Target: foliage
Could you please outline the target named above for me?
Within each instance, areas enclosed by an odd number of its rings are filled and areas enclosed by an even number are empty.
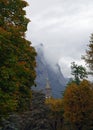
[[[2,115],[6,113],[8,110],[8,112],[13,110],[14,111],[17,105],[17,103],[13,96],[14,95],[9,95],[8,93],[4,93],[1,89],[0,92],[0,110],[3,110],[1,111],[0,111],[0,115]]]
[[[78,85],[80,83],[81,79],[83,79],[87,77],[87,73],[85,67],[81,66],[83,65],[78,65],[74,63],[76,62],[72,62],[71,69],[71,74],[74,75],[74,80]]]
[[[3,129],[1,130],[51,130],[49,124],[49,120],[48,115],[49,109],[45,103],[45,95],[41,92],[32,92],[31,105],[31,109],[28,111],[22,112],[21,114],[19,113],[14,113],[12,114],[4,120],[3,121],[2,126],[3,124]]]
[[[46,104],[50,106],[51,110],[56,112],[61,111],[62,111],[63,106],[62,101],[62,99],[57,99],[51,98],[47,98],[46,100]]]
[[[31,115],[31,121],[29,123],[29,127],[25,128],[25,130],[30,130],[28,129],[35,130],[50,130],[49,122],[49,118],[48,115],[49,109],[45,103],[45,93],[44,95],[41,91],[35,92],[33,90],[32,97],[32,109],[30,117]]]
[[[86,55],[81,57],[84,59],[91,71],[90,73],[89,71],[89,74],[93,74],[93,34],[91,34],[90,40],[90,44],[88,45],[88,49],[86,51]]]
[[[35,58],[36,54],[35,50],[31,45],[31,43],[27,40],[25,38],[25,33],[27,30],[27,25],[29,21],[30,20],[25,17],[26,13],[24,10],[24,6],[25,7],[28,5],[27,2],[26,2],[22,0],[1,0],[0,3],[0,114],[7,114],[14,111],[21,111],[29,109],[31,101],[31,86],[32,86],[36,83],[34,82],[36,75],[35,71],[36,63]]]
[[[49,106],[50,110],[49,114],[50,122],[51,129],[52,129],[55,130],[53,129],[58,130],[62,130],[63,124],[63,103],[62,99],[61,99],[47,98],[46,100],[46,104]]]
[[[81,129],[86,127],[87,130],[91,127],[91,121],[93,121],[93,90],[91,85],[87,80],[83,80],[78,86],[76,83],[73,83],[69,85],[68,86],[65,91],[63,102],[64,106],[64,116],[65,120],[66,120],[71,123],[70,124],[75,126],[78,130],[82,130]]]

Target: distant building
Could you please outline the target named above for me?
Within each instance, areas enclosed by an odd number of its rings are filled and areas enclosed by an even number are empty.
[[[52,94],[51,91],[51,89],[48,78],[47,81],[45,89],[46,98],[51,98]]]

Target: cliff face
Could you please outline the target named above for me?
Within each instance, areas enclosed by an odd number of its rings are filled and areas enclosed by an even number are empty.
[[[54,70],[48,62],[44,56],[44,52],[42,51],[44,51],[43,46],[41,43],[40,45],[36,47],[37,55],[36,59],[37,63],[37,66],[36,71],[37,75],[36,82],[37,86],[35,89],[33,86],[33,89],[38,90],[43,90],[45,93],[45,88],[47,80],[48,78],[52,91],[52,96],[56,98],[60,98],[62,96],[61,92],[62,94],[62,91],[64,91],[67,81],[64,77],[62,73],[59,65],[57,63],[55,67],[56,69]]]

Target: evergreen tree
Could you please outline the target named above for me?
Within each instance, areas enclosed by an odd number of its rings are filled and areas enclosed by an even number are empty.
[[[76,84],[79,84],[81,80],[85,78],[86,76],[87,78],[87,73],[85,68],[81,65],[78,65],[74,63],[76,62],[72,62],[71,69],[71,74],[74,75],[74,82],[75,80]]]
[[[88,49],[86,51],[86,55],[82,57],[88,65],[89,69],[90,67],[91,72],[88,73],[93,75],[93,34],[91,34],[90,40],[90,44],[88,45]]]
[[[27,25],[29,21],[30,20],[25,17],[26,13],[24,10],[24,8],[28,5],[27,2],[26,2],[22,0],[0,0],[0,113],[1,115],[13,111],[26,110],[30,107],[31,97],[31,92],[30,90],[32,85],[36,85],[34,81],[36,76],[35,70],[36,64],[35,58],[36,54],[35,49],[31,46],[31,42],[27,41],[25,37],[25,33],[27,30]]]

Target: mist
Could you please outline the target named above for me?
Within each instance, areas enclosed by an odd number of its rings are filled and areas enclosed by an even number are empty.
[[[85,52],[87,48],[88,43],[89,45],[90,36],[93,30],[93,4],[93,0],[77,0],[79,1],[69,0],[66,1],[62,0],[49,0],[45,1],[41,0],[37,1],[38,0],[27,0],[29,4],[30,5],[26,8],[27,16],[27,17],[31,19],[31,21],[28,26],[28,29],[26,35],[27,39],[31,41],[33,46],[43,43],[44,45],[44,54],[47,59],[52,66],[55,66],[56,63],[59,63],[61,65],[63,74],[67,77],[71,76],[70,75],[70,66],[73,61],[79,64],[85,65],[84,61],[81,58],[82,55],[85,55]]]

